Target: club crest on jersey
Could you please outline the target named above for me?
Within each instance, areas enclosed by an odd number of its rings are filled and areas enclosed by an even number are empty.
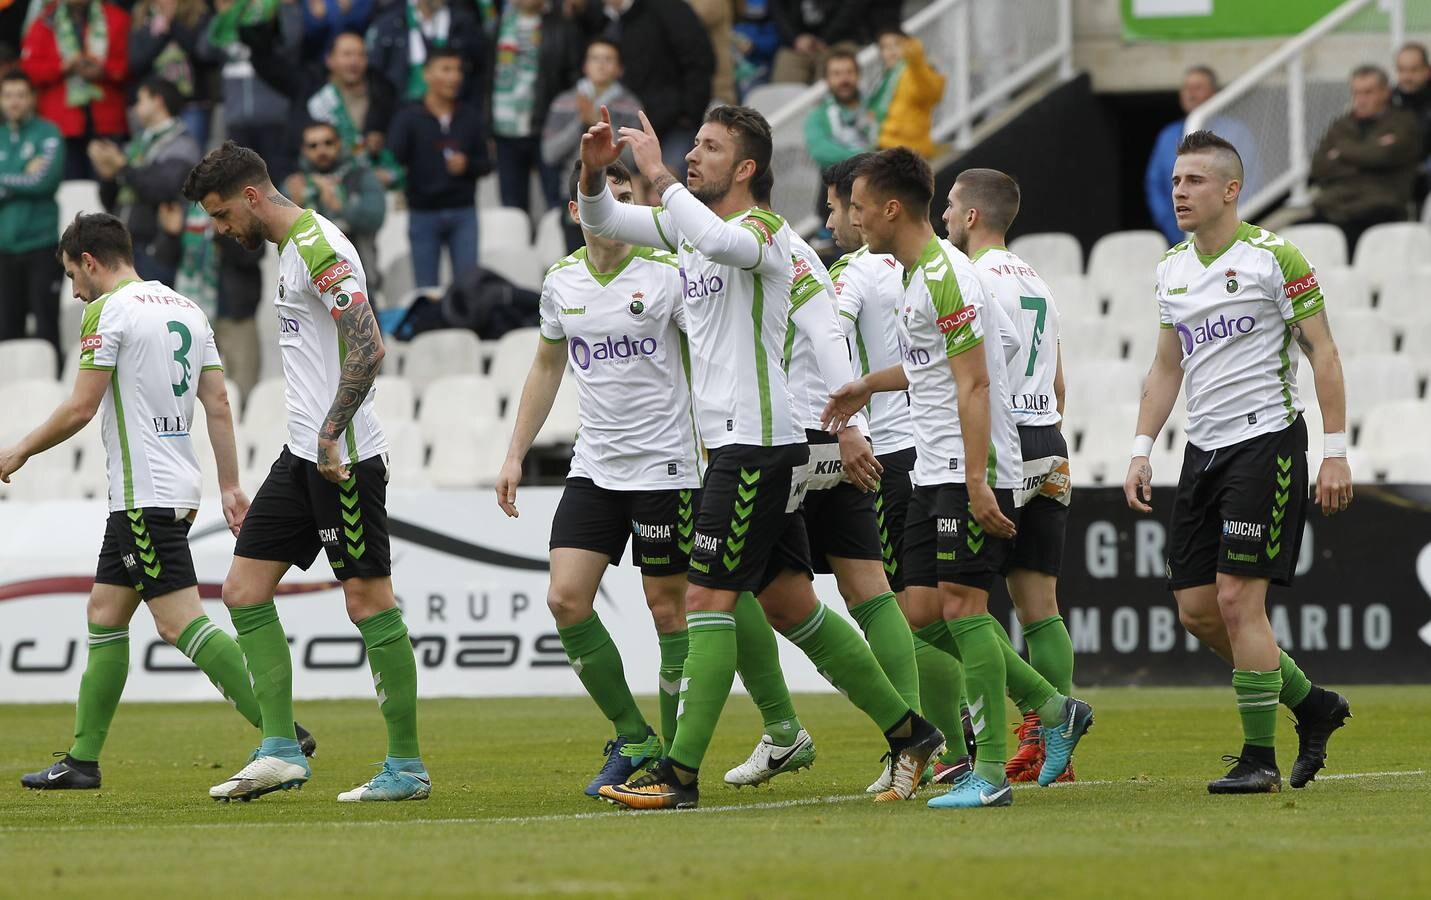
[[[1238,288],[1238,283],[1236,279],[1237,273],[1235,269],[1230,268],[1225,271],[1226,282],[1225,287],[1228,294],[1233,294],[1237,292]]]
[[[644,292],[636,291],[631,294],[631,301],[627,309],[633,317],[639,317],[643,315],[646,309],[644,301]]]
[[[279,279],[277,291],[280,302],[286,298],[286,286],[282,278]]]

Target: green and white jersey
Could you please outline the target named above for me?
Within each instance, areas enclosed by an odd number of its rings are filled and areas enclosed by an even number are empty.
[[[1175,330],[1181,342],[1189,442],[1203,450],[1218,449],[1258,436],[1286,429],[1303,409],[1295,384],[1299,352],[1290,325],[1324,310],[1323,297],[1314,271],[1295,245],[1266,230],[1243,221],[1228,245],[1213,255],[1200,254],[1190,240],[1171,247],[1157,267],[1156,294],[1161,328]]]
[[[692,362],[692,387],[700,437],[705,446],[713,449],[728,445],[780,446],[806,442],[805,434],[797,420],[782,364],[786,337],[791,283],[791,229],[780,215],[754,207],[727,217],[754,235],[760,243],[759,259],[746,269],[713,261],[679,236],[669,211],[657,206],[652,212],[667,248],[677,253],[684,286],[687,330]]]
[[[1010,406],[1018,426],[1042,426],[1058,424],[1061,419],[1054,390],[1060,327],[1059,312],[1049,287],[1033,268],[1005,247],[991,247],[980,251],[972,260],[981,277],[986,293],[997,302],[1012,323],[1018,338],[1020,351],[1008,365]]]
[[[796,420],[805,429],[821,431],[821,415],[829,399],[831,391],[822,372],[814,341],[828,339],[839,341],[840,330],[833,280],[818,255],[801,236],[791,231],[791,289],[784,358],[788,387],[795,405]],[[809,311],[799,318],[815,319],[807,313],[817,313],[821,324],[827,325],[826,334],[812,335],[797,326],[797,316],[803,309]],[[841,384],[851,379],[852,373],[846,365]],[[841,347],[842,353],[848,363],[848,348]]]
[[[997,488],[1016,488],[1022,484],[1022,460],[1017,429],[1007,403],[1007,381],[1003,335],[975,267],[963,253],[944,240],[932,236],[913,268],[904,274],[905,290],[898,323],[901,354],[909,382],[910,410],[918,457],[911,479],[916,486],[965,482],[965,449],[958,407],[958,390],[949,359],[982,346],[988,371],[990,406],[990,445],[986,449],[988,483]]]
[[[699,487],[700,475],[688,376],[688,353],[684,333],[683,283],[675,255],[647,248],[636,248],[610,273],[595,272],[584,247],[554,264],[546,274],[540,298],[540,330],[543,341],[567,344],[570,374],[577,379],[579,430],[569,475],[588,478],[602,488],[619,491],[662,490]]]
[[[304,211],[279,246],[279,280],[274,303],[279,320],[279,341],[284,375],[290,451],[297,457],[316,463],[318,433],[336,397],[347,347],[337,331],[336,320],[353,305],[367,302],[365,276],[355,248],[333,223],[309,209]],[[341,441],[345,461],[354,463],[385,452],[388,445],[374,410],[376,388],[370,390],[355,414]]]
[[[831,269],[841,321],[854,352],[855,376],[860,377],[901,363],[898,320],[903,298],[903,269],[892,255],[869,253],[867,246],[839,258]],[[908,391],[875,393],[866,409],[875,454],[882,455],[915,446]]]
[[[109,511],[159,507],[198,509],[203,478],[189,431],[201,371],[222,369],[211,326],[202,310],[193,302],[157,281],[128,281],[87,305],[82,320],[80,369],[110,372],[110,385],[101,404],[101,426],[107,460]]]

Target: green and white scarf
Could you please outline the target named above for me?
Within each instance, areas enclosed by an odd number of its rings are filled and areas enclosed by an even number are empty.
[[[108,28],[100,0],[91,0],[86,12],[86,26],[83,37],[84,47],[80,48],[80,37],[75,28],[72,7],[62,2],[57,4],[53,18],[56,43],[62,61],[68,63],[86,54],[99,61],[107,58],[109,42]],[[102,88],[75,71],[66,78],[66,101],[69,107],[82,108],[103,98]]]
[[[537,16],[520,13],[514,7],[508,9],[500,18],[496,48],[496,69],[493,96],[493,124],[495,135],[506,137],[525,137],[530,134],[533,108],[535,101],[541,33],[541,19]]]
[[[181,252],[175,287],[176,291],[199,305],[210,319],[216,318],[218,299],[218,278],[219,262],[212,231],[212,221],[200,204],[194,203],[188,210],[180,237]]]
[[[426,61],[428,40],[435,47],[445,47],[448,43],[451,21],[451,12],[445,5],[434,10],[426,26],[419,20],[417,12],[417,0],[409,0],[406,6],[406,19],[408,30],[409,76],[404,95],[407,100],[419,100],[425,95],[426,85],[423,70]]]
[[[226,47],[238,41],[240,27],[258,24],[273,19],[276,15],[280,0],[236,0],[226,10],[215,15],[209,24],[209,40],[215,47]]]
[[[339,90],[330,82],[321,87],[309,100],[306,110],[312,119],[330,124],[338,131],[340,143],[346,153],[376,169],[385,170],[391,174],[390,190],[401,187],[403,180],[403,169],[391,152],[385,147],[375,158],[367,151],[365,137],[358,123],[354,121]]]
[[[183,128],[179,119],[170,119],[166,124],[144,130],[132,138],[125,148],[125,153],[130,171],[147,165],[154,151],[171,140]],[[121,208],[133,205],[137,198],[134,190],[127,181],[120,187],[116,201]]]

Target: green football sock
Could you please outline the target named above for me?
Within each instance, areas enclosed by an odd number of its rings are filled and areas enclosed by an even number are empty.
[[[1023,627],[1023,636],[1027,645],[1030,665],[1060,693],[1067,695],[1072,691],[1072,676],[1074,661],[1072,641],[1063,618],[1056,614]]]
[[[684,664],[688,651],[688,631],[684,629],[670,633],[658,635],[660,658],[658,697],[662,732],[667,750],[673,743],[676,731],[676,721],[679,703],[680,686]]]
[[[786,633],[786,637],[806,654],[821,673],[857,707],[873,720],[882,732],[888,732],[902,721],[910,711],[909,705],[892,686],[880,667],[869,647],[849,624],[837,615],[828,614],[825,605],[817,603],[816,608],[810,616]]]
[[[1278,698],[1283,686],[1281,671],[1273,669],[1270,673],[1235,669],[1232,680],[1243,728],[1245,744],[1270,748],[1275,745],[1276,715],[1279,702]]]
[[[1282,682],[1281,690],[1279,699],[1282,704],[1290,708],[1297,706],[1307,697],[1311,690],[1312,686],[1311,682],[1295,662],[1285,651],[1281,651],[1279,666]]]
[[[259,708],[249,676],[242,650],[232,638],[206,616],[200,614],[182,630],[176,645],[193,663],[205,673],[214,685],[254,727],[260,728],[262,723]]]
[[[998,637],[998,623],[988,613],[963,617],[948,622],[948,627],[958,644],[963,661],[965,686],[977,748],[975,773],[991,784],[1000,784],[1004,779],[1004,766],[1007,760],[1007,730],[1003,723],[1004,698],[1006,691],[1006,651],[1010,648]]]
[[[797,715],[780,666],[778,645],[775,634],[755,596],[748,592],[741,592],[734,611],[737,645],[737,671],[749,695],[760,711],[765,732],[777,746],[792,746],[802,727]]]
[[[920,695],[923,706],[922,715],[945,734],[949,746],[941,760],[947,763],[964,755],[959,700],[962,677],[962,666],[956,659],[916,635],[914,639],[915,657],[920,679]],[[948,635],[947,628],[941,620],[935,624]]]
[[[668,755],[671,761],[692,772],[699,769],[732,686],[736,669],[737,641],[735,616],[731,613],[716,611],[695,611],[687,613],[689,647],[684,666],[676,736]]]
[[[871,650],[884,673],[910,709],[919,712],[921,708],[918,669],[915,662],[911,630],[892,592],[886,592],[869,599],[851,608],[850,613],[862,630]]]
[[[1050,716],[1050,724],[1061,722],[1064,697],[1007,642],[1002,642],[1005,670],[1009,696],[1022,713],[1040,711],[1041,718],[1046,710]]]
[[[128,626],[110,627],[90,623],[88,627],[88,651],[86,668],[81,680],[76,711],[74,741],[68,755],[79,761],[97,762],[127,679],[129,652]]]
[[[292,664],[287,637],[279,620],[274,601],[262,604],[230,608],[230,616],[237,633],[237,642],[243,651],[261,716],[263,736],[295,741],[292,689]]]
[[[621,656],[597,614],[593,613],[588,619],[573,625],[558,628],[558,634],[572,666],[588,693],[602,712],[615,726],[616,734],[636,743],[646,739],[649,726],[636,703],[627,683]]]
[[[420,757],[417,729],[417,671],[413,648],[400,608],[394,607],[368,617],[357,624],[365,644],[379,704],[388,732],[388,756],[403,759],[416,759]]]

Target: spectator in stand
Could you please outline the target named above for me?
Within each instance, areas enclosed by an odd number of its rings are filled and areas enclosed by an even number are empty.
[[[442,247],[447,248],[454,278],[477,264],[478,227],[475,192],[477,179],[491,171],[484,118],[471,106],[460,101],[463,77],[463,60],[455,48],[429,47],[424,64],[424,100],[401,108],[395,117],[388,136],[388,146],[406,171],[405,192],[409,209],[409,236],[415,287],[438,286]]]
[[[396,98],[392,87],[383,76],[370,68],[365,43],[360,33],[344,32],[334,39],[326,57],[327,80],[307,93],[306,111],[310,119],[331,124],[337,130],[346,154],[373,167],[373,174],[384,187],[394,186],[400,178],[400,168],[385,147],[385,136],[396,110]]]
[[[796,82],[808,84],[814,80],[821,57],[834,44],[847,42],[862,45],[868,41],[865,23],[867,0],[770,0],[771,11],[783,44],[776,54],[771,80],[775,82]]]
[[[124,222],[133,239],[135,269],[142,277],[173,285],[180,255],[175,235],[166,234],[159,221],[159,207],[181,203],[181,191],[185,178],[202,156],[202,151],[178,116],[183,103],[177,87],[162,78],[152,77],[139,86],[133,108],[134,120],[141,129],[123,149],[111,140],[97,139],[88,146],[88,153],[100,184],[100,194],[106,210]]]
[[[392,0],[376,12],[367,37],[371,66],[389,80],[401,100],[420,101],[425,97],[424,75],[426,58],[437,48],[456,51],[462,64],[462,102],[472,106],[485,116],[487,111],[488,40],[471,2],[450,3],[446,0]]]
[[[368,278],[370,290],[374,293],[379,291],[376,238],[386,214],[385,191],[372,169],[360,160],[354,158],[342,142],[338,129],[326,122],[313,121],[303,130],[299,171],[289,176],[283,193],[299,206],[313,209],[334,223],[353,243]]]
[[[559,10],[548,9],[548,0],[512,0],[501,15],[497,28],[491,116],[500,199],[503,205],[529,210],[531,173],[536,170],[543,190],[542,207],[554,207],[563,201],[559,171],[545,164],[541,151],[541,137],[545,119],[554,97],[576,81],[580,70],[580,40]]]
[[[172,82],[185,100],[180,117],[202,150],[209,140],[211,106],[207,91],[207,67],[198,62],[198,48],[211,16],[205,0],[141,0],[134,6],[132,28],[129,38],[129,79],[140,82],[153,74]]]
[[[302,49],[303,59],[313,59],[327,54],[337,36],[349,32],[363,33],[368,27],[374,15],[375,0],[301,0],[303,30]]]
[[[738,96],[742,102],[751,89],[768,82],[774,59],[780,45],[780,34],[769,11],[770,0],[738,0],[732,34],[732,39],[735,56],[735,77]]]
[[[1431,62],[1426,45],[1414,42],[1405,44],[1396,55],[1397,86],[1393,93],[1393,101],[1395,105],[1416,115],[1420,123],[1421,147],[1425,157],[1419,168],[1415,202],[1420,205],[1431,190]]]
[[[806,149],[822,170],[857,154],[873,149],[878,141],[880,125],[872,110],[862,101],[859,82],[860,72],[854,48],[846,46],[833,48],[825,57],[823,75],[829,94],[807,114],[804,126]]]
[[[605,24],[603,35],[619,45],[624,66],[623,85],[641,99],[646,116],[659,137],[666,167],[682,179],[686,170],[685,155],[693,148],[695,135],[710,102],[715,66],[710,40],[699,19],[685,0],[604,0]]]
[[[292,0],[285,0],[275,8],[265,0],[214,0],[215,13],[199,44],[198,55],[204,62],[222,67],[222,106],[227,137],[254,150],[264,159],[274,180],[279,183],[295,168],[296,158],[289,148],[287,129],[291,106],[289,98],[257,74],[253,62],[255,46],[265,53],[275,54],[294,70],[299,66],[299,49],[302,35],[301,12]]]
[[[1423,156],[1419,124],[1414,113],[1391,105],[1391,90],[1387,74],[1377,66],[1363,65],[1352,71],[1350,112],[1332,122],[1312,158],[1310,181],[1318,190],[1313,204],[1316,220],[1338,225],[1345,234],[1351,252],[1363,232],[1375,224],[1406,220],[1412,199],[1417,167]]]
[[[104,137],[120,140],[127,134],[123,93],[128,72],[129,15],[119,6],[99,0],[58,0],[45,6],[30,25],[23,40],[21,66],[37,89],[39,115],[57,125],[66,141],[66,179],[82,179],[94,177],[86,151],[91,138]]]
[[[1203,65],[1196,65],[1185,70],[1180,86],[1178,98],[1184,117],[1168,124],[1159,132],[1145,170],[1144,184],[1146,205],[1157,229],[1162,232],[1171,245],[1185,239],[1177,224],[1171,196],[1171,180],[1178,147],[1184,134],[1187,115],[1210,99],[1219,89],[1218,78],[1212,69]],[[1228,116],[1217,115],[1204,126],[1230,142],[1237,148],[1244,165],[1243,198],[1250,198],[1261,185],[1255,138],[1242,122]]]
[[[946,78],[928,65],[921,41],[896,29],[883,31],[878,40],[880,56],[885,69],[869,103],[881,123],[878,145],[881,150],[904,145],[927,158],[935,156],[941,149],[932,141],[932,116],[943,95]]]
[[[0,77],[0,112],[4,121],[4,133],[0,140],[0,287],[0,341],[25,337],[26,313],[34,317],[36,337],[50,341],[62,355],[63,350],[59,340],[59,297],[62,272],[55,254],[59,233],[56,194],[63,174],[65,147],[57,126],[35,115],[35,92],[27,76],[15,70]]]
[[[587,129],[600,120],[600,107],[608,107],[614,129],[626,126],[639,128],[640,100],[624,86],[621,80],[623,72],[619,46],[604,38],[598,37],[587,46],[580,80],[571,88],[556,96],[547,114],[542,141],[542,153],[545,164],[556,172],[570,171],[579,154],[581,137]]]
[[[732,30],[734,13],[732,0],[688,0],[706,30],[711,44],[715,67],[711,88],[713,101],[728,105],[736,103]]]

